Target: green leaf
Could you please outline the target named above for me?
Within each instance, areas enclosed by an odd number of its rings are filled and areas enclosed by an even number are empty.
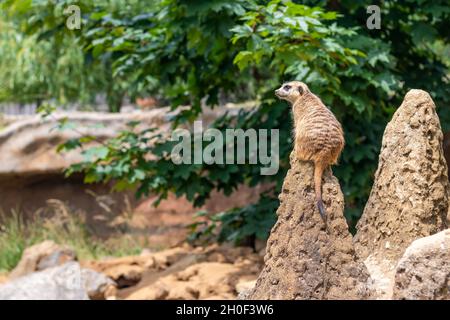
[[[81,143],[82,143],[81,139],[69,139],[69,140],[62,144],[58,145],[57,149],[56,150],[58,153],[70,151],[78,148],[81,147]]]
[[[88,149],[83,152],[83,155],[85,159],[85,161],[93,161],[105,159],[108,155],[109,154],[109,150],[107,147],[103,146],[99,146],[97,147],[93,147]]]
[[[253,53],[249,51],[240,51],[236,56],[233,61],[233,63],[238,65],[239,69],[242,70],[246,68],[252,59]]]

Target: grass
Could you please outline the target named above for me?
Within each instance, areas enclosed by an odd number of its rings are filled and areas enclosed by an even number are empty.
[[[2,131],[6,126],[6,122],[5,122],[3,114],[0,111],[0,131]]]
[[[58,201],[52,200],[51,206],[35,213],[34,218],[25,220],[18,210],[14,210],[8,215],[0,212],[0,272],[10,271],[16,266],[20,259],[24,250],[28,247],[46,240],[52,240],[57,243],[63,245],[67,245],[75,250],[79,259],[97,259],[106,256],[121,256],[139,254],[142,250],[143,246],[138,239],[129,234],[119,231],[116,232],[106,239],[101,239],[95,236],[89,229],[84,220],[82,215],[78,212],[72,212],[62,203]]]

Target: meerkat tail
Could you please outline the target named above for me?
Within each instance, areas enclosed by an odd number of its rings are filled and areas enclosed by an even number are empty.
[[[314,168],[314,176],[315,196],[317,205],[320,215],[324,222],[326,221],[326,213],[323,202],[322,197],[322,177],[324,169],[324,166],[320,163],[315,163]]]

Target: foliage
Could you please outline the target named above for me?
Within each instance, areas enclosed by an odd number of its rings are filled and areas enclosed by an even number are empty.
[[[123,16],[122,12],[113,13],[100,6],[94,9],[91,28],[84,36],[87,51],[95,57],[110,55],[113,62],[114,76],[133,79],[129,92],[132,95],[143,90],[154,95],[162,95],[174,109],[181,105],[188,104],[192,107],[184,110],[181,117],[192,121],[200,112],[201,99],[206,96],[208,105],[218,104],[218,93],[226,94],[232,92],[242,95],[246,90],[249,77],[240,75],[232,63],[238,49],[229,46],[230,30],[234,24],[237,14],[242,12],[245,1],[235,1],[232,6],[225,1],[169,1],[155,1],[154,7],[133,16]]]
[[[15,25],[0,19],[0,27],[3,31],[0,35],[0,67],[2,71],[0,78],[2,85],[0,89],[0,101],[11,101],[23,103],[36,102],[54,98],[64,104],[75,99],[82,103],[90,100],[97,88],[96,84],[97,80],[95,76],[98,72],[90,73],[84,67],[84,54],[81,48],[77,46],[73,39],[64,39],[62,45],[65,49],[61,52],[49,42],[37,42],[38,35],[26,36],[20,33]]]
[[[0,35],[0,66],[3,71],[0,75],[1,86],[0,91],[0,102],[35,103],[39,106],[42,102],[51,102],[60,105],[76,102],[86,108],[94,105],[96,96],[100,94],[105,94],[111,111],[118,111],[122,102],[123,94],[123,83],[111,81],[110,67],[106,60],[94,61],[86,55],[77,36],[72,33],[59,34],[53,31],[39,33],[35,32],[44,20],[46,25],[56,20],[49,17],[49,11],[65,19],[63,8],[53,1],[49,1],[45,6],[43,1],[7,1],[0,5],[9,10],[0,14],[0,27],[3,31]],[[25,19],[27,10],[32,10],[37,14]]]
[[[252,186],[260,183],[275,181],[278,191],[286,171],[291,142],[290,131],[291,124],[288,105],[273,98],[272,89],[279,84],[283,76],[304,77],[307,82],[318,87],[327,85],[337,92],[341,80],[333,74],[344,72],[365,55],[361,51],[344,47],[344,40],[355,34],[354,30],[341,28],[333,24],[326,26],[327,22],[337,18],[337,14],[327,13],[320,9],[289,3],[287,7],[275,1],[267,8],[253,4],[242,10],[232,10],[235,17],[234,23],[245,22],[230,29],[230,24],[223,30],[230,30],[228,37],[236,51],[224,57],[222,53],[214,60],[226,59],[232,66],[224,69],[222,64],[211,64],[209,55],[205,56],[206,44],[213,54],[223,39],[215,35],[207,35],[219,43],[204,39],[195,46],[189,43],[192,39],[180,14],[185,11],[185,16],[190,18],[189,26],[201,30],[217,18],[210,6],[201,7],[174,6],[175,13],[172,21],[165,13],[169,9],[165,6],[157,13],[153,15],[158,22],[145,37],[152,45],[151,49],[133,49],[133,41],[136,29],[128,18],[126,27],[133,31],[123,32],[127,40],[119,41],[115,32],[97,27],[95,33],[104,35],[87,47],[97,53],[104,51],[120,51],[113,43],[126,44],[122,53],[114,65],[136,68],[158,76],[160,86],[167,85],[172,89],[178,86],[178,80],[172,77],[173,71],[167,68],[168,62],[183,65],[185,55],[189,57],[185,77],[183,68],[176,69],[176,76],[180,79],[188,79],[188,83],[182,84],[183,90],[175,96],[173,107],[180,103],[191,103],[189,113],[181,112],[178,121],[190,119],[199,113],[200,98],[206,95],[211,99],[210,103],[217,101],[218,93],[208,92],[208,86],[213,83],[215,89],[239,88],[240,83],[233,80],[239,72],[247,82],[251,74],[258,72],[254,86],[262,104],[259,109],[242,111],[236,116],[224,115],[212,125],[223,131],[233,123],[233,127],[239,129],[280,129],[280,141],[288,141],[280,146],[282,169],[273,178],[259,175],[260,165],[174,165],[167,156],[159,153],[152,147],[136,148],[137,145],[146,145],[149,141],[140,139],[145,133],[124,133],[96,151],[105,149],[105,155],[73,167],[69,172],[84,171],[87,183],[115,179],[119,186],[138,186],[137,194],[158,193],[162,199],[171,191],[178,196],[184,195],[197,206],[202,205],[214,188],[229,194],[244,182]],[[269,211],[267,206],[256,206],[267,210],[264,216],[265,226],[257,235],[267,234],[274,216],[274,210]],[[235,216],[243,215],[239,219],[248,220],[249,216],[244,208],[231,214]],[[202,69],[205,65],[209,67],[206,73],[190,76],[191,70]],[[169,151],[173,145],[169,142],[160,142],[157,148]],[[181,33],[176,36],[172,35],[161,37],[160,29]],[[186,96],[184,92],[192,93],[191,85],[197,86],[198,96]],[[158,159],[144,161],[146,152],[156,155]],[[178,62],[163,57],[174,53],[178,52]],[[140,54],[137,65],[131,60],[136,51]],[[191,78],[196,81],[205,81],[208,85],[196,83],[188,84]],[[271,195],[272,207],[277,207],[277,199]],[[191,20],[194,15],[198,17],[198,26]],[[171,8],[177,1],[164,3]],[[123,30],[124,23],[113,27]],[[158,34],[161,39],[152,39],[153,34]],[[171,45],[166,44],[174,39],[179,39]],[[247,66],[251,63],[257,63],[252,69]],[[228,8],[223,2],[223,11],[227,12]],[[123,161],[128,164],[123,172]],[[139,181],[134,180],[136,176],[142,177]],[[152,16],[147,14],[146,18],[151,20]],[[331,69],[333,73],[325,72]],[[305,18],[298,18],[300,14]],[[176,28],[179,23],[182,27]],[[119,68],[118,72],[125,71]]]
[[[273,210],[278,203],[274,195],[280,191],[282,181],[287,169],[292,140],[289,106],[273,98],[273,91],[282,81],[295,78],[306,82],[335,113],[344,126],[346,145],[339,165],[334,169],[341,182],[346,199],[346,216],[352,228],[359,217],[370,190],[383,130],[407,90],[411,88],[422,88],[430,92],[439,107],[450,103],[448,56],[448,29],[445,24],[449,20],[450,8],[446,2],[421,0],[419,7],[415,1],[384,1],[382,7],[382,29],[369,31],[366,27],[368,1],[304,1],[303,5],[292,1],[234,1],[214,0],[210,1],[161,0],[146,4],[131,2],[127,7],[119,1],[83,2],[83,29],[73,33],[64,28],[64,16],[48,15],[49,10],[30,8],[21,11],[34,23],[28,24],[28,30],[42,34],[72,34],[86,51],[85,55],[94,61],[107,61],[113,70],[110,79],[127,84],[123,88],[132,96],[143,90],[150,94],[163,96],[178,113],[173,119],[174,128],[193,120],[202,112],[202,103],[213,107],[224,99],[238,102],[249,98],[258,100],[259,108],[225,115],[211,125],[223,131],[227,128],[280,129],[280,156],[281,170],[275,176],[260,176],[260,165],[174,165],[167,155],[174,143],[149,131],[141,132],[132,129],[84,154],[92,158],[71,168],[68,172],[81,171],[86,173],[86,182],[116,180],[118,188],[135,187],[139,196],[155,192],[163,199],[171,191],[180,196],[184,195],[197,206],[201,206],[214,189],[230,194],[240,184],[272,183],[275,187],[272,194],[262,198],[260,203],[214,216],[208,226],[222,226],[220,240],[241,241],[244,237],[267,234],[273,218]],[[439,112],[445,128],[450,124],[450,111],[440,107]],[[82,146],[84,141],[71,141],[62,148],[69,149]],[[253,215],[260,217],[262,223],[256,226]],[[50,0],[36,2],[51,7]],[[112,10],[111,3],[120,4]],[[155,155],[149,160],[148,153]]]

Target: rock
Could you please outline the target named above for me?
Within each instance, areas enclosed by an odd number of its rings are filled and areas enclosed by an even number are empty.
[[[164,250],[162,251],[143,254],[136,256],[131,256],[115,258],[109,258],[97,261],[83,261],[82,265],[87,268],[90,268],[99,272],[104,273],[114,280],[118,284],[119,288],[122,288],[135,285],[141,280],[143,272],[150,269],[163,270],[185,257],[190,256],[192,248],[188,246],[183,246]]]
[[[126,265],[133,265],[143,267],[149,260],[153,260],[151,256],[126,256],[124,257],[110,257],[104,258],[100,260],[87,260],[80,262],[84,268],[89,268],[101,273],[106,273],[106,270],[114,268],[119,266]]]
[[[235,289],[238,294],[238,295],[242,293],[243,292],[252,290],[255,287],[256,283],[256,279],[249,280],[244,278],[245,279],[240,279],[237,283],[235,287]]]
[[[212,262],[217,262],[226,263],[227,261],[227,259],[223,253],[219,252],[215,252],[215,253],[210,254],[207,259],[207,261]]]
[[[107,269],[103,271],[109,277],[114,280],[118,288],[124,288],[136,285],[141,280],[144,269],[143,267],[136,265],[118,265]]]
[[[57,199],[77,208],[90,212],[94,209],[99,212],[104,212],[98,202],[98,199],[85,191],[90,191],[98,195],[106,196],[110,193],[111,185],[94,184],[86,187],[78,175],[68,178],[64,178],[64,170],[72,164],[80,162],[83,158],[79,149],[64,153],[57,152],[58,145],[70,139],[79,138],[83,136],[92,136],[99,140],[103,140],[114,137],[122,130],[126,129],[126,124],[131,121],[141,121],[139,128],[157,127],[162,129],[170,125],[166,122],[169,109],[156,109],[148,112],[138,112],[126,114],[91,112],[57,112],[44,120],[40,115],[22,117],[0,132],[0,187],[0,193],[3,197],[1,207],[7,213],[20,206],[22,212],[28,212],[33,213],[45,206],[48,199]],[[132,193],[108,195],[115,201],[109,209],[117,214],[128,208],[123,195],[128,194],[132,200]],[[76,126],[76,130],[54,130],[60,121],[65,119]],[[88,145],[92,146],[99,143],[94,141]]]
[[[0,160],[2,164],[0,171],[0,176],[15,174],[19,175],[48,174],[59,174],[70,165],[83,159],[79,151],[61,154],[56,151],[57,145],[71,138],[79,138],[81,134],[92,136],[102,139],[115,137],[117,133],[126,128],[126,124],[131,121],[141,121],[139,128],[169,126],[167,119],[169,111],[168,107],[144,112],[138,112],[126,114],[93,112],[56,112],[50,117],[44,119],[39,115],[25,118],[12,124],[0,132]],[[77,130],[54,130],[55,126],[62,120],[67,121],[76,125]]]
[[[156,283],[156,284],[141,289],[135,292],[128,297],[127,300],[161,300],[166,299],[167,295],[168,297],[169,292],[165,285],[160,283]]]
[[[81,275],[84,286],[90,299],[95,300],[104,300],[111,296],[115,296],[116,292],[116,284],[109,278],[105,275],[89,269],[81,269]]]
[[[235,299],[234,295],[230,294],[224,294],[222,295],[216,295],[210,296],[204,299],[205,300],[233,300]]]
[[[233,265],[227,263],[211,262],[204,262],[191,266],[184,271],[187,273],[191,273],[192,277],[188,278],[189,284],[192,288],[196,288],[198,291],[198,299],[204,299],[211,295],[231,293],[234,291],[235,284],[241,275],[247,271],[240,269]]]
[[[107,286],[103,292],[103,295],[106,300],[115,300],[117,299],[118,291],[116,284],[112,285]],[[92,297],[90,298],[94,300],[94,298]]]
[[[104,275],[89,269],[82,269],[78,262],[66,262],[68,263],[40,271],[31,273],[6,283],[0,286],[0,300],[85,300],[89,299],[102,300],[112,296],[115,292],[115,283],[110,279]]]
[[[396,269],[394,291],[394,299],[446,300],[450,300],[450,228],[437,234],[416,240],[407,248]]]
[[[195,300],[199,299],[200,293],[199,288],[191,286],[193,285],[189,283],[181,283],[177,282],[171,287],[168,295],[165,299],[172,300]]]
[[[177,248],[173,248],[154,253],[153,256],[152,256],[158,268],[163,269],[171,265],[175,262],[186,256],[190,254],[191,248],[189,247],[175,247]]]
[[[374,297],[385,300],[392,298],[393,288],[393,284],[395,273],[395,265],[390,264],[387,260],[380,260],[376,259],[374,255],[370,255],[364,262],[370,275],[372,282],[372,288],[374,292]]]
[[[201,250],[203,254],[204,253],[207,257],[207,261],[214,262],[220,262],[238,264],[242,263],[244,259],[245,260],[254,266],[260,264],[261,259],[254,251],[251,247],[244,247],[246,246],[238,247],[228,244],[219,245],[213,244]]]
[[[434,234],[446,228],[446,217],[448,210],[449,185],[447,173],[447,165],[443,154],[442,143],[443,136],[434,103],[427,92],[420,90],[411,90],[406,95],[402,104],[395,113],[385,130],[373,187],[362,216],[357,225],[357,233],[354,239],[355,248],[360,258],[364,260],[374,281],[375,286],[381,298],[389,298],[391,294],[396,264],[408,246],[416,239]]]
[[[255,288],[249,288],[251,289],[247,289],[240,292],[237,297],[237,300],[249,300],[254,289]]]
[[[29,274],[25,276],[16,279],[0,286],[0,300],[85,300],[90,299],[83,284],[81,269],[79,264],[75,262],[69,262],[64,265]]]
[[[37,266],[37,270],[42,270],[60,265],[70,261],[76,261],[77,259],[75,251],[69,248],[65,247],[65,248],[58,249],[58,250],[49,255],[42,258],[39,262]]]
[[[20,261],[10,274],[11,279],[17,278],[35,271],[42,270],[60,265],[70,261],[76,261],[76,253],[71,249],[67,247],[62,247],[51,241],[44,241],[44,242],[34,245],[26,249],[23,253]]]
[[[0,284],[7,282],[9,280],[7,275],[5,274],[1,274],[0,272]]]
[[[315,204],[313,182],[313,164],[296,160],[292,152],[291,157],[291,167],[286,176],[280,196],[280,206],[277,211],[278,220],[272,229],[267,244],[264,269],[259,276],[255,288],[249,295],[249,299],[364,299],[370,296],[369,281],[369,275],[363,263],[358,261],[352,243],[352,239],[343,215],[344,200],[337,179],[332,175],[331,170],[325,170],[323,182],[323,197],[328,217],[327,228],[322,221]]]

